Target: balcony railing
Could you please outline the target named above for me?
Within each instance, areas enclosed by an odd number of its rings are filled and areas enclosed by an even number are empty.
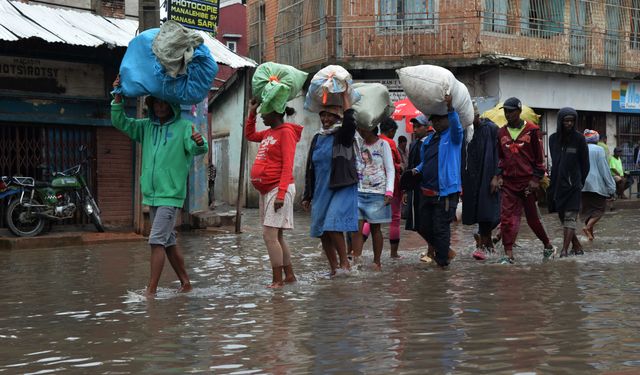
[[[640,27],[634,28],[633,22],[640,13],[640,9],[622,8],[617,13],[609,10],[589,14],[589,20],[583,19],[567,6],[563,9],[568,19],[576,22],[560,21],[547,22],[534,19],[517,18],[512,14],[495,14],[491,16],[482,8],[467,9],[466,2],[440,1],[440,5],[450,2],[455,2],[462,9],[428,15],[407,14],[393,16],[376,14],[374,7],[348,12],[344,9],[336,16],[334,12],[309,22],[297,24],[289,30],[284,30],[275,37],[276,61],[304,68],[327,62],[335,62],[353,66],[376,68],[400,65],[407,61],[416,61],[467,60],[496,57],[520,59],[574,66],[578,68],[630,72],[640,72]]]

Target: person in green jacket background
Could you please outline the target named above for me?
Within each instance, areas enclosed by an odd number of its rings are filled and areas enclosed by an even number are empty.
[[[113,126],[126,134],[133,140],[142,144],[142,170],[140,181],[144,204],[150,206],[151,229],[149,239],[151,250],[151,273],[146,292],[148,296],[155,296],[166,256],[181,282],[180,292],[187,292],[192,289],[190,281],[184,265],[184,258],[176,243],[175,223],[178,209],[183,207],[187,189],[186,183],[193,156],[208,153],[208,144],[205,138],[195,130],[195,126],[189,121],[180,118],[180,105],[168,103],[157,98],[147,97],[145,101],[149,111],[149,117],[141,119],[128,118],[125,113],[121,95],[116,94],[111,104],[111,118]],[[114,89],[120,85],[119,75],[113,83]]]
[[[616,183],[616,191],[618,198],[623,199],[628,199],[623,192],[630,187],[633,182],[625,172],[623,166],[621,157],[622,155],[622,149],[617,147],[614,150],[614,154],[609,160],[609,164],[612,175]]]

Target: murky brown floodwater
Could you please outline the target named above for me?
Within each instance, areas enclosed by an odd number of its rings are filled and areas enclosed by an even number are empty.
[[[132,373],[292,373],[390,373],[529,373],[578,374],[617,371],[640,373],[640,213],[630,210],[608,215],[601,223],[595,244],[586,247],[587,255],[542,263],[540,243],[531,239],[528,227],[516,250],[517,265],[480,264],[471,259],[470,228],[454,230],[459,256],[447,272],[417,262],[421,248],[403,252],[404,258],[395,262],[383,257],[383,273],[362,270],[342,279],[327,280],[325,260],[315,240],[308,239],[304,226],[309,220],[297,212],[298,228],[287,237],[295,251],[294,263],[300,282],[277,292],[263,288],[270,279],[270,267],[259,232],[253,231],[237,236],[181,235],[181,241],[196,291],[188,295],[173,295],[173,270],[165,268],[158,300],[147,302],[138,297],[148,278],[148,248],[144,243],[54,250],[25,250],[0,253],[0,348],[0,373],[38,373],[63,372],[119,374]],[[559,245],[559,230],[556,217],[545,218]],[[247,217],[245,228],[257,228],[255,217]],[[414,237],[403,244],[413,247],[419,243]]]

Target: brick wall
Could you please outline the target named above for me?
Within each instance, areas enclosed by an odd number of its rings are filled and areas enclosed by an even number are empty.
[[[125,0],[112,0],[108,1],[104,0],[99,0],[100,8],[99,12],[102,16],[118,18],[125,18]]]
[[[266,47],[265,56],[265,61],[275,61],[275,51],[274,38],[276,31],[279,2],[275,0],[249,0],[247,3],[247,7],[249,11],[247,16],[250,17],[249,12],[252,12],[252,5],[264,2],[265,6],[265,15],[266,21],[264,26],[265,28],[265,49]]]
[[[128,137],[113,127],[102,127],[97,130],[97,190],[98,203],[102,211],[102,220],[107,225],[122,227],[131,227],[133,222],[133,143]]]
[[[350,63],[374,61],[384,68],[386,62],[401,62],[407,59],[427,61],[457,59],[474,59],[487,55],[505,55],[541,61],[551,61],[572,64],[590,69],[605,69],[610,71],[635,72],[640,68],[640,49],[630,48],[628,23],[624,17],[620,23],[625,31],[611,37],[606,34],[607,17],[604,2],[590,2],[582,0],[582,4],[589,4],[589,24],[584,29],[584,34],[572,34],[570,3],[566,2],[563,9],[564,28],[560,34],[539,34],[535,28],[521,32],[521,22],[519,12],[521,0],[512,0],[506,32],[489,32],[483,30],[484,0],[442,0],[437,2],[438,8],[435,21],[429,26],[420,25],[417,29],[388,27],[376,20],[376,0],[359,0],[350,2],[342,2],[343,6],[337,9],[327,6],[329,17],[325,20],[303,18],[302,32],[292,32],[278,40],[277,47],[285,52],[277,55],[275,39],[278,23],[278,1],[265,1],[266,21],[266,60],[292,64],[304,69],[334,61],[348,67]],[[340,16],[340,44],[335,42],[338,34],[334,35],[334,16],[338,12]],[[326,35],[314,31],[320,24],[326,28]],[[291,61],[278,61],[278,55],[289,57]],[[304,2],[305,7],[316,2],[309,0]],[[253,0],[248,3],[258,3],[265,0]],[[298,53],[302,55],[301,61],[296,57]],[[615,38],[610,42],[607,38]]]

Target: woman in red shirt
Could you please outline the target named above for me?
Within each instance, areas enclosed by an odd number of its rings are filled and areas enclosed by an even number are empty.
[[[282,287],[285,282],[294,282],[296,279],[292,268],[289,248],[283,237],[283,229],[293,229],[293,202],[295,195],[295,186],[292,172],[294,163],[296,145],[300,139],[303,127],[292,123],[284,122],[285,112],[288,117],[295,113],[294,109],[287,107],[283,113],[273,112],[261,114],[262,120],[269,129],[262,131],[256,132],[256,117],[259,104],[255,99],[251,99],[248,110],[249,114],[246,122],[245,133],[247,140],[260,143],[257,155],[251,170],[251,181],[253,185],[260,193],[260,216],[263,227],[263,236],[269,255],[273,271],[273,281],[269,287],[274,288]]]

